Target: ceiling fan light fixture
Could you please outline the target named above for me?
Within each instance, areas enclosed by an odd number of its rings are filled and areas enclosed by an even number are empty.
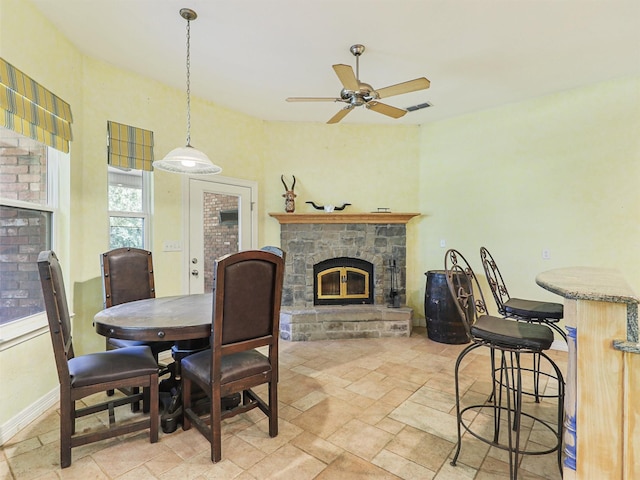
[[[339,122],[354,108],[363,106],[367,109],[387,116],[396,119],[405,115],[408,110],[395,107],[377,101],[380,99],[429,88],[430,84],[429,80],[423,77],[375,90],[371,85],[360,81],[359,74],[359,58],[365,50],[364,45],[356,44],[351,46],[350,51],[356,59],[356,68],[355,73],[351,66],[343,64],[334,64],[333,68],[343,87],[340,92],[340,98],[320,97],[290,97],[285,100],[292,102],[299,102],[310,101],[314,102],[323,101],[340,102],[348,104],[344,108],[329,119],[328,124],[334,124]]]
[[[183,8],[180,12],[181,17],[187,20],[187,53],[186,60],[187,74],[186,78],[187,108],[187,131],[186,146],[173,149],[161,160],[152,162],[154,168],[172,173],[176,173],[196,175],[209,175],[218,174],[222,171],[221,167],[214,164],[205,153],[192,147],[190,143],[190,33],[190,22],[198,17],[196,12],[191,9]]]

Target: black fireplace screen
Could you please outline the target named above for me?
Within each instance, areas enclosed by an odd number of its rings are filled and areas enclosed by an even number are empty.
[[[373,304],[373,264],[361,259],[345,257],[337,257],[320,262],[314,265],[314,305]]]

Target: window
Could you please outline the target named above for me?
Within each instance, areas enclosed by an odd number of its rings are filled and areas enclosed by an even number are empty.
[[[109,248],[131,247],[149,249],[150,244],[149,225],[149,217],[151,201],[151,177],[150,172],[132,169],[128,170],[108,166],[109,242]]]
[[[57,187],[57,160],[58,152],[37,141],[10,130],[0,127],[0,270],[2,277],[0,284],[0,325],[5,325],[42,313],[44,309],[42,294],[37,265],[37,258],[40,251],[52,249]]]

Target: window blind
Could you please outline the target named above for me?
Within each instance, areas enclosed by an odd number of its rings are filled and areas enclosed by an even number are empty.
[[[0,58],[0,125],[64,152],[69,153],[69,143],[72,138],[71,125],[72,119],[71,106],[2,58]]]
[[[107,121],[108,141],[108,164],[116,167],[152,171],[152,163],[154,159],[153,148],[154,143],[152,131],[126,125],[111,121]]]

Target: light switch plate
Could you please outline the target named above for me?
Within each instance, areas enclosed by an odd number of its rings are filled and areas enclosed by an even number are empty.
[[[163,241],[163,251],[166,252],[177,252],[182,251],[182,245],[181,241],[175,240],[171,240],[167,241]]]

